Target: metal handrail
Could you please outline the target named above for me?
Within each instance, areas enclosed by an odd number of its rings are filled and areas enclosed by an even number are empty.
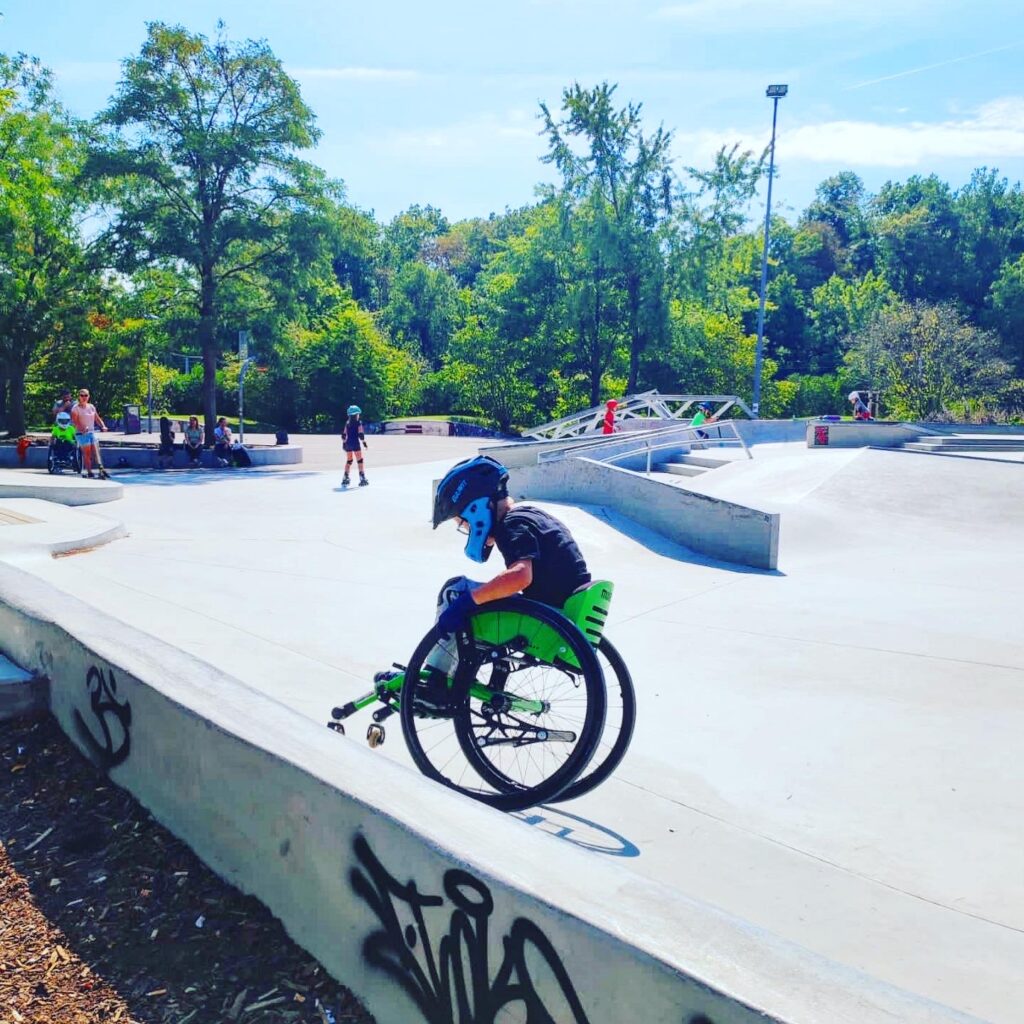
[[[643,450],[647,453],[646,476],[651,474],[652,452],[678,446],[688,441],[704,445],[713,444],[723,447],[740,445],[749,459],[754,458],[732,420],[719,423],[706,422],[700,426],[682,425],[662,428],[645,432],[635,432],[628,435],[630,441],[638,441],[627,450],[596,457],[595,462],[614,462],[634,456]],[[537,464],[556,461],[571,457],[578,457],[613,445],[618,446],[625,440],[625,436],[608,435],[599,440],[585,444],[575,445],[567,449],[559,449],[538,453]],[[673,440],[661,440],[667,435],[673,435]],[[722,430],[728,431],[728,436],[723,436]],[[700,436],[702,431],[709,436]],[[715,430],[716,436],[710,434]]]

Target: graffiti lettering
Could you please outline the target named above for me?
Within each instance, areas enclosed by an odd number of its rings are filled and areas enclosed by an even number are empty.
[[[488,924],[495,905],[487,886],[462,869],[447,870],[443,880],[444,897],[420,893],[414,880],[403,884],[388,873],[362,836],[355,837],[354,850],[364,869],[353,868],[350,878],[354,890],[371,908],[383,926],[365,939],[363,950],[368,961],[398,981],[430,1024],[493,1024],[505,1008],[518,1004],[522,1008],[519,1015],[526,1024],[587,1024],[588,1019],[566,970],[549,939],[534,923],[518,917],[502,940],[504,958],[492,978],[488,947]],[[424,911],[445,906],[446,898],[451,908],[447,933],[442,936],[435,951]],[[538,992],[533,976],[541,970],[549,982],[543,987],[558,1005],[547,1005]]]
[[[131,705],[126,701],[117,702],[117,686],[113,671],[109,669],[109,683],[103,671],[94,665],[88,670],[86,683],[90,696],[90,705],[102,736],[102,741],[97,739],[77,708],[74,713],[77,729],[95,762],[106,771],[124,762],[130,754],[130,727],[132,719]],[[115,722],[113,734],[111,729],[110,718]],[[116,740],[114,733],[119,733]]]

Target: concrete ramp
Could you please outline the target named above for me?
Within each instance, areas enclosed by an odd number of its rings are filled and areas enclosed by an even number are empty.
[[[937,460],[910,452],[864,449],[820,484],[808,497],[812,501],[846,513],[891,516],[918,519],[949,528],[967,528],[988,533],[1019,530],[1024,524],[1024,467],[1011,463],[961,459]]]

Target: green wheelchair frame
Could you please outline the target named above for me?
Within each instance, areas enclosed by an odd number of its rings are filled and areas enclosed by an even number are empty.
[[[576,799],[606,779],[621,761],[629,745],[635,721],[635,692],[625,662],[603,634],[615,585],[608,581],[597,581],[571,596],[560,611],[520,597],[490,603],[472,612],[465,627],[449,642],[434,627],[421,641],[408,666],[394,664],[395,671],[376,673],[373,689],[333,711],[329,727],[344,734],[344,720],[372,705],[380,704],[365,735],[371,748],[385,741],[384,721],[400,713],[405,741],[416,764],[430,778],[500,809],[516,810],[542,802]],[[461,753],[484,782],[483,787],[452,778],[449,770],[432,759],[430,744],[421,739],[425,720],[451,719]],[[445,646],[458,648],[458,658],[450,674],[427,664],[431,653]],[[537,693],[517,693],[514,681],[524,670],[528,678],[540,674],[544,683],[534,682]],[[503,754],[506,766],[499,767],[489,758],[488,746]],[[538,767],[537,750],[545,749],[551,766]],[[537,777],[527,780],[517,776],[527,762]],[[565,698],[561,704],[553,698],[554,692]]]

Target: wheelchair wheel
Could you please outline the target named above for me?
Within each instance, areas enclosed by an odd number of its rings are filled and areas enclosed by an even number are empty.
[[[53,446],[51,444],[47,454],[47,472],[50,474],[55,474],[59,472]]]
[[[414,762],[425,776],[496,808],[510,812],[553,800],[581,774],[595,753],[604,725],[606,703],[605,684],[599,661],[583,634],[556,610],[524,598],[511,598],[483,606],[472,613],[465,629],[454,635],[440,635],[435,627],[424,637],[408,664],[400,699],[403,735]]]
[[[573,800],[589,792],[605,780],[620,764],[631,742],[636,718],[636,702],[634,686],[627,666],[616,648],[603,636],[596,651],[606,682],[607,710],[604,729],[593,758],[581,775],[558,796],[556,802]]]

